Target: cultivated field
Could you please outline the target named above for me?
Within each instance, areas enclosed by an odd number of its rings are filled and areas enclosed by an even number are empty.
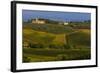
[[[66,25],[60,24],[50,24],[52,23],[45,24],[39,25],[41,24],[24,23],[23,24],[23,62],[40,62],[57,61],[78,60],[83,60],[90,59],[91,57],[91,43],[90,45],[91,41],[90,25],[89,21],[87,24],[87,22],[73,23],[75,22],[71,23],[70,24],[65,26]]]

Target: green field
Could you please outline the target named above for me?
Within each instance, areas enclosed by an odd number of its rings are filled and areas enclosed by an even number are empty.
[[[91,38],[90,34],[91,35],[90,31],[91,33],[89,26],[90,28],[90,23],[83,22],[81,23],[70,23],[69,25],[65,26],[66,25],[52,24],[45,24],[39,25],[41,24],[24,23],[23,26],[23,62],[42,62],[53,61],[57,61],[74,60],[82,60],[91,59],[91,50],[90,46],[91,47],[90,43],[92,42],[90,40]]]
[[[64,50],[58,49],[60,50],[56,49],[52,49],[46,50],[45,48],[45,50],[33,48],[24,48],[23,51],[24,52],[23,57],[23,59],[24,57],[23,62],[37,62],[52,61],[57,61],[72,60],[79,60],[90,59],[90,50],[89,49],[85,49],[79,50],[81,49],[73,50],[74,49],[70,50]]]

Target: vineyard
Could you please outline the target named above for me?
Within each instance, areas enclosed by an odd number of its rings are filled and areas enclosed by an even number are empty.
[[[79,22],[81,23],[77,22],[78,23],[74,22],[72,22],[74,23],[69,23],[69,25],[57,24],[53,23],[43,24],[42,25],[29,23],[23,23],[23,62],[39,62],[56,61],[73,60],[79,60],[90,59],[91,57],[91,47],[90,49],[91,44],[89,43],[91,43],[90,39],[91,41],[91,37],[90,34],[91,36],[90,23],[88,22]]]

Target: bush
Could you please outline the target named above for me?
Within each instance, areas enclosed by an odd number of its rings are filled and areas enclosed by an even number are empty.
[[[59,55],[57,56],[58,60],[66,60],[67,59],[66,55],[60,54],[62,55]]]
[[[23,62],[30,62],[31,58],[30,60],[30,57],[25,57],[24,55],[23,60]]]
[[[65,44],[63,45],[64,49],[70,49],[71,48],[70,45],[66,44],[68,45]]]
[[[55,43],[51,43],[50,45],[49,43],[49,48],[61,49],[65,48],[64,47],[64,45],[62,44]]]
[[[30,48],[44,48],[44,45],[39,43],[36,44],[30,43]]]

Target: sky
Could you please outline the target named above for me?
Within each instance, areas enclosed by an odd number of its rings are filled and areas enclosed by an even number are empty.
[[[74,12],[65,12],[51,11],[43,11],[29,10],[22,10],[22,15],[23,21],[27,21],[31,19],[38,18],[50,19],[52,20],[63,21],[65,22],[68,21],[66,22],[71,21],[84,21],[92,19],[91,18],[91,14],[90,13],[86,13]]]

